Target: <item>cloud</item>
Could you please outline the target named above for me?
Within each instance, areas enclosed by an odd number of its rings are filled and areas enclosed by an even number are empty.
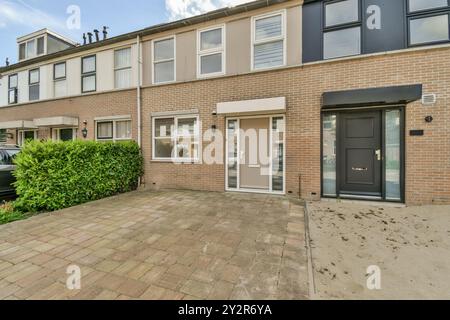
[[[254,0],[165,0],[166,8],[169,15],[170,20],[176,20],[185,18],[197,15],[224,7],[237,5],[253,1]]]
[[[44,28],[59,29],[65,28],[65,22],[42,11],[35,8],[21,0],[18,0],[14,2],[5,0],[0,0],[0,28],[4,28],[13,25],[19,25],[29,27],[35,30]]]

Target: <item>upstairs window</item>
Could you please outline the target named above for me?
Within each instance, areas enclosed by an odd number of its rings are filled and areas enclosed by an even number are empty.
[[[18,103],[18,75],[16,74],[12,74],[14,75],[10,75],[8,81],[8,103],[10,104],[14,104]]]
[[[66,62],[62,62],[54,65],[54,94],[55,98],[62,97],[63,97],[67,95],[67,87],[66,66]]]
[[[45,52],[45,38],[43,37],[39,37],[39,38],[31,40],[28,41],[20,44],[19,47],[19,60],[30,59],[44,54]]]
[[[96,56],[95,55],[82,58],[82,93],[95,92],[96,90]]]
[[[360,7],[360,0],[342,0],[325,3],[324,22],[323,49],[323,53],[324,59],[329,59],[348,56],[357,55],[361,53],[361,34],[362,30],[361,26]]]
[[[199,31],[198,36],[198,77],[220,75],[225,73],[225,48],[224,44],[225,38],[225,26]]]
[[[175,37],[159,40],[153,42],[153,83],[158,84],[174,82],[176,78],[175,73]]]
[[[126,48],[124,49],[116,50],[114,54],[115,56],[115,88],[117,89],[128,88],[132,86],[132,82],[131,77],[132,79],[131,58],[131,48]]]
[[[29,101],[34,101],[39,100],[40,94],[40,71],[39,69],[29,70]]]
[[[252,37],[252,68],[255,70],[284,66],[286,59],[285,46],[286,44],[285,11],[273,14],[256,17],[253,18]]]
[[[408,0],[408,19],[409,33],[408,42],[410,46],[448,42],[450,40],[449,25],[449,17],[450,11],[448,0]]]

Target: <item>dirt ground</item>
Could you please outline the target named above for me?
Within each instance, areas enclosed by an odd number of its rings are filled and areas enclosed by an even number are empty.
[[[310,233],[315,284],[315,299],[450,299],[450,206],[397,208],[388,206],[371,206],[366,204],[344,203],[324,201],[309,204]],[[381,290],[369,290],[367,286],[368,274],[368,266],[378,266],[381,271]]]

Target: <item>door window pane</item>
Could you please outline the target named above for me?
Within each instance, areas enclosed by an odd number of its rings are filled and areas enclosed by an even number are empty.
[[[356,27],[347,29],[329,32],[324,33],[324,59],[328,59],[347,56],[355,55],[360,54],[361,50],[361,31],[360,27]]]
[[[336,135],[336,127],[337,119],[336,115],[328,114],[323,116],[323,164],[322,162],[323,170],[323,196],[337,196],[336,183],[336,142],[337,144]]]
[[[129,120],[125,121],[117,121],[116,124],[116,139],[126,140],[127,139],[131,139],[131,121],[127,121]]]
[[[227,154],[228,160],[228,188],[233,189],[237,189],[238,187],[237,176],[238,178],[238,130],[237,126],[238,126],[237,120],[229,120],[228,123],[228,156]]]
[[[209,74],[222,72],[222,54],[220,53],[218,54],[208,55],[200,57],[201,63],[201,74]]]
[[[113,122],[99,122],[101,123],[97,123],[97,138],[100,139],[109,139],[109,140],[113,139]]]
[[[270,17],[256,20],[255,25],[255,37],[256,41],[258,41],[270,38],[282,36],[282,14]]]
[[[282,192],[284,189],[284,144],[285,126],[285,122],[284,118],[273,118],[272,127],[272,149],[273,160],[272,168],[273,166],[272,175],[272,190],[275,191]]]
[[[218,28],[220,29],[211,30],[202,32],[200,37],[201,39],[201,50],[208,50],[218,48],[222,46],[222,28]]]
[[[167,62],[155,63],[154,68],[155,66],[155,83],[159,83],[168,82],[174,81],[174,61],[171,61]]]
[[[258,69],[259,68],[267,68],[284,65],[283,64],[284,59],[283,55],[283,51],[284,41],[280,41],[272,42],[264,44],[255,45],[254,50],[254,68]]]
[[[410,45],[419,44],[435,42],[440,41],[445,41],[449,40],[449,26],[448,15],[446,14],[444,15],[436,16],[410,20]]]
[[[409,11],[412,12],[430,9],[445,7],[448,5],[447,0],[409,0]]]
[[[386,169],[386,196],[387,200],[401,200],[401,129],[400,110],[392,110],[386,112],[386,153],[385,157]]]
[[[326,27],[327,27],[359,21],[359,0],[347,0],[338,2],[335,3],[327,4],[325,9],[326,13]]]

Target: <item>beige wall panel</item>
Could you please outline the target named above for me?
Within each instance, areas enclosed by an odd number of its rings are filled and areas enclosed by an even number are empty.
[[[246,18],[240,20],[234,21],[227,24],[226,28],[227,36],[226,35],[227,43],[226,42],[227,49],[226,62],[227,68],[227,75],[234,75],[250,72],[251,68],[251,18]]]
[[[177,34],[176,37],[176,67],[177,73],[176,77],[177,81],[186,81],[195,80],[197,76],[197,43],[197,35],[196,31],[191,31],[185,33]]]

